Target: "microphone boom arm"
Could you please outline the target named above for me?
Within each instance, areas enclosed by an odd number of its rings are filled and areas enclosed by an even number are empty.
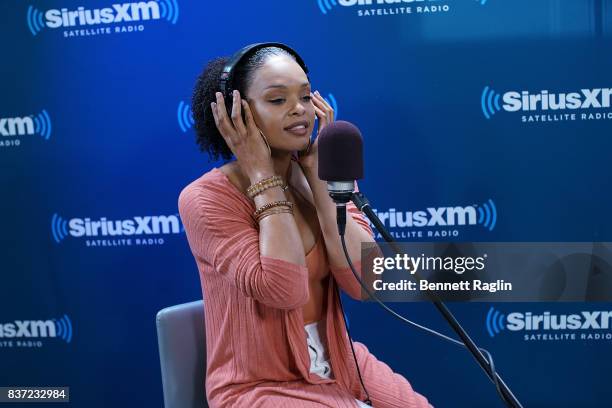
[[[504,401],[509,407],[516,408],[521,408],[523,407],[503,380],[491,366],[483,354],[465,330],[459,323],[452,313],[436,294],[427,292],[430,300],[455,332],[461,339],[463,343],[492,382],[496,385],[501,396]],[[386,230],[384,226],[372,209],[366,197],[360,192],[356,192],[352,194],[351,199],[358,209],[367,216],[381,234],[385,241],[389,243],[395,252],[399,254],[399,250],[394,239]]]

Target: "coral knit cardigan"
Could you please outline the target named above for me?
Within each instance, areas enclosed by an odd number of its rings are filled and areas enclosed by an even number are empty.
[[[308,267],[260,255],[258,226],[252,216],[254,204],[234,186],[223,172],[215,167],[184,188],[179,197],[179,211],[200,276],[205,306],[207,367],[206,386],[207,398],[211,407],[247,407],[272,406],[295,407],[357,407],[354,397],[364,401],[365,394],[360,384],[339,304],[337,285],[354,299],[361,299],[361,288],[349,268],[329,268],[333,279],[329,279],[326,313],[326,333],[333,378],[325,379],[309,372],[310,359],[308,351],[302,309],[308,298]],[[398,377],[402,379],[402,401],[398,398],[396,403],[385,403],[385,407],[430,407],[426,399],[412,390],[408,382],[400,375],[377,373],[383,363],[360,367],[375,407],[379,406],[370,388],[376,388],[376,394],[397,393]],[[364,228],[372,233],[371,227],[352,203],[348,207],[349,214]],[[369,354],[365,346],[355,341],[356,351]],[[360,271],[360,261],[354,265]]]

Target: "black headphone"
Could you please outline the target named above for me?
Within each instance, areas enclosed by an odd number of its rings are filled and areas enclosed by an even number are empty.
[[[232,93],[234,89],[233,76],[236,66],[245,58],[249,57],[262,48],[271,47],[281,48],[291,54],[307,75],[308,73],[308,69],[304,62],[297,52],[285,44],[273,42],[267,42],[265,43],[256,43],[245,46],[234,54],[226,63],[220,75],[219,86],[220,91],[223,95],[226,107],[230,116],[233,102]]]

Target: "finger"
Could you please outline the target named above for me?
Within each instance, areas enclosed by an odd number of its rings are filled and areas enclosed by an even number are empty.
[[[217,106],[215,102],[211,102],[211,111],[212,111],[215,124],[217,127],[218,129],[219,125],[218,118],[216,110]]]
[[[331,106],[324,97],[322,97],[318,91],[315,91],[314,96],[316,100],[325,106],[331,109]]]
[[[247,101],[243,99],[242,102],[242,106],[244,110],[247,129],[252,132],[258,132],[257,127],[254,120],[252,112],[249,105]]]
[[[333,121],[334,113],[334,111],[330,104],[317,92],[319,91],[315,91],[314,97],[315,96],[314,102],[315,100],[315,106],[317,106],[325,112],[330,122]]]
[[[318,129],[320,130],[324,126],[328,124],[328,117],[326,113],[321,109],[315,106],[315,113],[318,118]]]
[[[218,106],[215,102],[211,102],[211,107],[213,115],[214,120],[219,132],[230,148],[233,152],[233,143],[230,137],[226,136],[225,131],[222,131],[219,125],[218,112]]]
[[[231,121],[228,117],[226,108],[224,98],[221,92],[216,92],[216,98],[218,127],[220,132],[225,134],[226,137],[231,137],[235,132],[232,125]]]
[[[231,117],[234,127],[238,133],[238,134],[242,136],[246,135],[246,131],[244,123],[242,117],[241,99],[239,91],[235,90],[233,92],[233,98],[232,113]]]

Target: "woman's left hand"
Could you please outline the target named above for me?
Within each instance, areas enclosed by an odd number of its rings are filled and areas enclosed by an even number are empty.
[[[315,93],[311,93],[311,100],[313,104],[318,121],[318,127],[316,135],[312,142],[309,150],[300,152],[298,154],[298,162],[303,169],[315,169],[318,164],[318,137],[322,129],[334,120],[334,110],[324,98],[320,95],[318,91],[313,92]]]

